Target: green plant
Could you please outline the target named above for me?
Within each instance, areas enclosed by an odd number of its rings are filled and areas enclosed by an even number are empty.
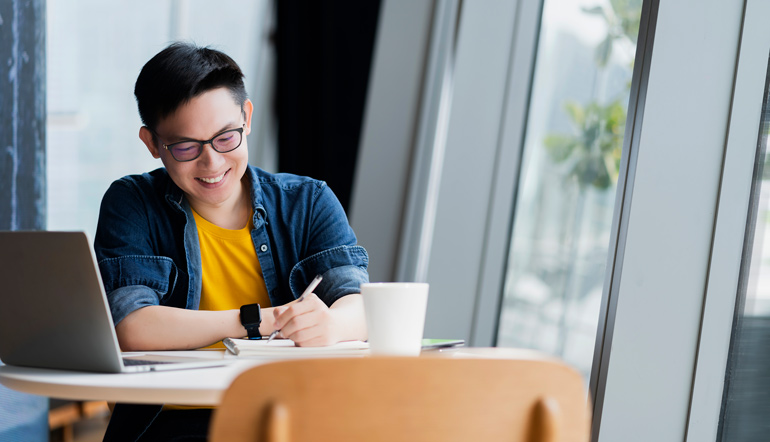
[[[626,116],[625,101],[616,99],[605,105],[595,100],[583,105],[571,100],[565,102],[564,108],[572,123],[574,130],[572,134],[548,134],[544,140],[544,145],[552,160],[558,164],[565,164],[567,172],[565,178],[576,180],[582,190],[589,186],[599,189],[609,189],[617,180],[620,164],[620,160]],[[600,71],[608,65],[616,40],[626,39],[635,45],[639,31],[642,0],[610,0],[610,7],[598,6],[582,8],[585,13],[603,17],[606,23],[607,33],[595,50],[595,61]]]
[[[609,188],[617,179],[619,168],[626,114],[625,108],[619,99],[607,105],[601,105],[593,101],[585,106],[573,101],[567,101],[564,106],[577,132],[569,135],[559,134],[549,134],[544,141],[545,148],[554,162],[566,165],[567,177],[575,179],[583,187],[588,185],[601,189]]]

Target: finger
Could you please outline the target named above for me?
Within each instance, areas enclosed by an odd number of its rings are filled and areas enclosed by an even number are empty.
[[[277,317],[282,314],[290,307],[298,303],[299,299],[295,299],[291,301],[290,301],[283,305],[274,307],[273,310],[273,314],[275,318],[279,318]],[[310,298],[310,295],[315,295],[311,293],[306,298]]]
[[[292,336],[289,338],[302,345],[316,338],[320,338],[324,343],[323,345],[328,345],[333,340],[331,319],[327,308],[321,310],[316,310],[294,317],[290,322],[286,324],[282,330],[284,334]]]
[[[298,346],[303,347],[310,347],[327,346],[337,342],[327,328],[321,324],[303,329],[296,332],[289,338]]]
[[[314,322],[312,312],[305,312],[289,317],[285,316],[281,322],[280,327],[275,328],[281,328],[282,334],[288,337],[295,334],[299,331],[313,326]]]
[[[282,307],[277,307],[273,308],[272,312],[273,316],[273,325],[276,330],[280,330],[280,319],[281,315],[285,312],[286,308],[281,306]]]
[[[311,343],[315,341],[318,341],[323,337],[318,334],[318,330],[314,327],[310,327],[296,331],[290,334],[288,338],[295,342],[296,345],[304,347],[307,346],[312,346]]]
[[[307,295],[303,302],[292,301],[292,302],[276,308],[275,319],[275,329],[281,329],[294,318],[312,311],[327,308],[326,305],[314,294],[312,293]]]

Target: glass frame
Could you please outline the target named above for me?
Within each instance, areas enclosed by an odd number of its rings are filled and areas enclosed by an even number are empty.
[[[186,139],[178,142],[167,144],[161,143],[164,148],[169,151],[174,159],[179,162],[186,162],[193,161],[199,157],[203,153],[203,148],[206,144],[210,144],[215,151],[219,153],[226,153],[234,151],[242,144],[243,136],[244,126],[234,129],[230,129],[220,132],[210,139],[205,141],[190,139]],[[215,146],[214,141],[221,136],[230,132],[237,132],[240,137],[238,144],[234,147],[228,150],[220,150]],[[173,148],[186,143],[196,143],[198,146],[197,154],[192,158],[183,160],[178,158],[175,154]],[[155,135],[160,141],[161,137],[156,134]]]

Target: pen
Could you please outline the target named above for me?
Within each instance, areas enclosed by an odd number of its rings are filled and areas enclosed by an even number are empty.
[[[237,355],[239,354],[239,350],[234,344],[229,337],[222,340],[223,343],[227,349],[229,351],[233,354]]]
[[[318,285],[321,281],[323,279],[321,275],[317,275],[310,283],[307,288],[306,288],[296,302],[301,302],[305,299],[306,295],[310,294]],[[269,336],[267,341],[268,343],[274,339],[280,332],[280,330],[274,330]]]

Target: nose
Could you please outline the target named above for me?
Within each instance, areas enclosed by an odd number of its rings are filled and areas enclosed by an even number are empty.
[[[213,147],[212,143],[207,143],[203,145],[201,154],[198,158],[197,161],[208,168],[214,168],[224,162],[224,154],[217,152]]]

